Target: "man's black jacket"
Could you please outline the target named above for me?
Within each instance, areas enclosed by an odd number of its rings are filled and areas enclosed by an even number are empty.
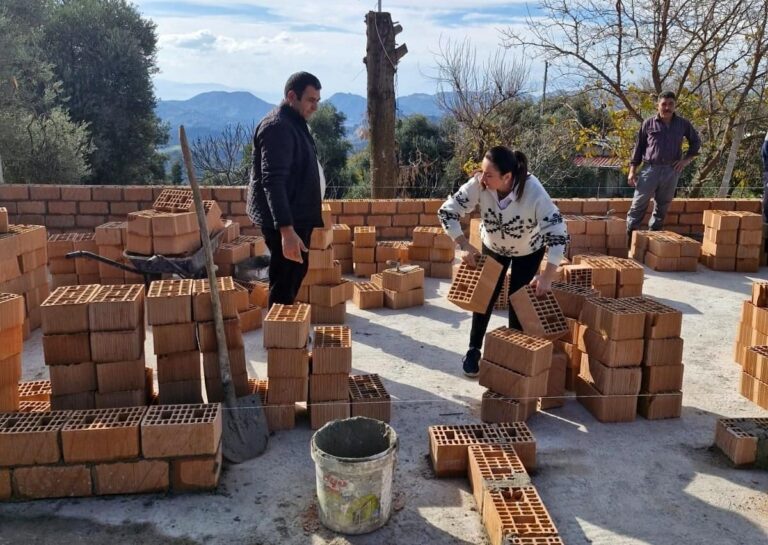
[[[248,195],[248,213],[254,224],[267,228],[278,228],[290,225],[297,229],[323,227],[321,208],[322,199],[315,144],[304,118],[287,104],[282,104],[264,117],[256,128],[253,143],[251,179]]]

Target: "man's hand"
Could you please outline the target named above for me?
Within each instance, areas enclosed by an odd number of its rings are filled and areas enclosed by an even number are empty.
[[[282,240],[282,249],[283,255],[286,259],[300,263],[303,263],[301,252],[306,252],[308,251],[305,245],[301,239],[296,233],[292,226],[286,226],[280,228]]]
[[[634,187],[636,187],[637,179],[634,166],[632,166],[629,171],[628,176],[627,182],[629,186]]]
[[[689,165],[692,160],[692,158],[684,158],[686,159],[681,159],[675,162],[673,165],[674,170],[678,173],[680,173]]]

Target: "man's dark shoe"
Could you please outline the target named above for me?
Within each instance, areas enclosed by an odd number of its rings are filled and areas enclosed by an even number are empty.
[[[479,373],[479,363],[481,356],[481,351],[475,348],[470,348],[466,354],[462,361],[464,374],[469,377],[477,377]]]

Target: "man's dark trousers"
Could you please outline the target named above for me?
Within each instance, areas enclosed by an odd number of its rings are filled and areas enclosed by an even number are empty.
[[[269,296],[269,306],[276,304],[293,305],[301,284],[308,270],[308,253],[302,252],[303,263],[299,263],[285,258],[282,251],[282,238],[280,232],[272,229],[266,229],[262,227],[262,232],[271,254],[269,272],[269,281],[270,285]],[[294,229],[308,249],[313,228],[306,229]]]

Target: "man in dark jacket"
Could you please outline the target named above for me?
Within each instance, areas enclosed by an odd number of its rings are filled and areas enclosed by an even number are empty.
[[[248,195],[248,214],[255,225],[260,226],[271,255],[269,274],[270,286],[269,304],[293,304],[308,267],[308,249],[313,228],[323,226],[321,209],[322,197],[320,166],[317,159],[315,143],[306,123],[318,108],[321,84],[315,76],[305,71],[291,75],[285,85],[283,102],[265,116],[257,126],[253,141],[252,169]]]

